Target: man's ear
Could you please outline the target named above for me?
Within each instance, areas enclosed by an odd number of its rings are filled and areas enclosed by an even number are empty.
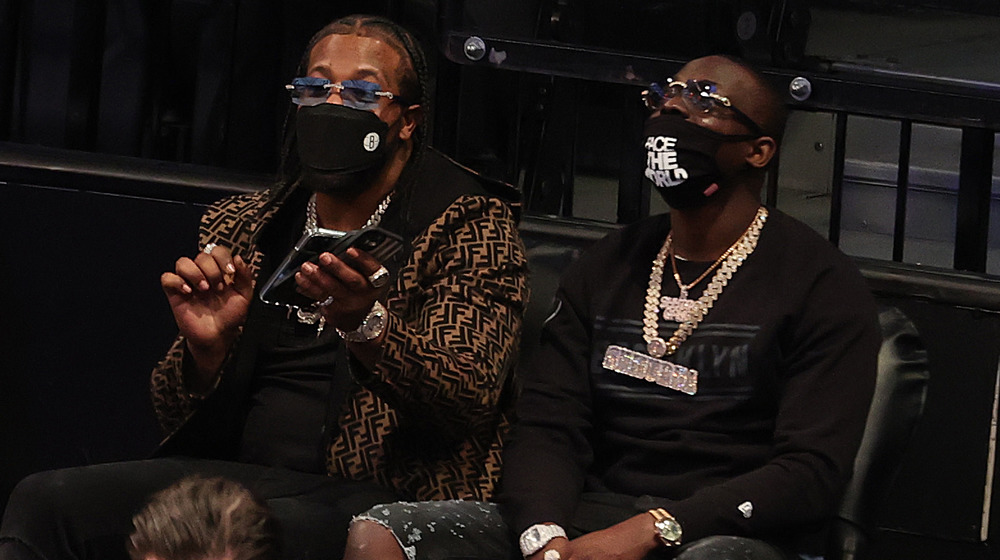
[[[747,163],[752,167],[760,169],[766,167],[768,164],[777,153],[777,144],[775,140],[768,136],[761,136],[748,143],[750,148],[746,156]]]
[[[421,105],[412,105],[404,109],[401,117],[402,125],[399,134],[400,139],[406,141],[412,139],[414,133],[417,127],[423,123],[424,113]]]

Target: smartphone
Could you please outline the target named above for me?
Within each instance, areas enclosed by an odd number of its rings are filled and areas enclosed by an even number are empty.
[[[402,238],[396,234],[377,227],[346,232],[320,228],[313,232],[304,234],[266,282],[260,292],[260,298],[266,303],[277,305],[292,305],[304,307],[314,302],[296,291],[295,275],[305,262],[318,263],[319,255],[327,251],[338,257],[343,256],[349,248],[354,247],[364,251],[380,262],[385,262],[402,248]]]

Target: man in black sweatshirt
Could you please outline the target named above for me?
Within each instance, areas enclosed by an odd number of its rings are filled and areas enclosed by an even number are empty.
[[[758,74],[736,59],[717,56],[693,60],[666,82],[652,85],[643,95],[651,112],[642,138],[647,154],[645,175],[672,208],[669,215],[653,216],[608,236],[585,253],[565,274],[531,368],[525,373],[514,429],[504,451],[501,490],[495,503],[398,504],[373,508],[353,524],[349,558],[377,549],[383,558],[433,558],[441,548],[462,557],[543,560],[590,558],[718,558],[719,547],[737,547],[744,557],[768,560],[818,552],[809,539],[834,513],[852,469],[872,395],[880,337],[874,300],[852,261],[807,226],[759,202],[765,171],[776,154],[786,116],[780,98]]]

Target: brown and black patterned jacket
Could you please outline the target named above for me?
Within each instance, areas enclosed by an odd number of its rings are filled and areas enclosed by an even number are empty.
[[[391,205],[381,225],[399,231],[410,231],[409,253],[397,263],[395,282],[385,301],[390,314],[382,355],[374,371],[368,372],[342,351],[330,360],[350,369],[354,380],[327,453],[328,474],[359,480],[374,480],[415,499],[488,499],[498,475],[501,440],[507,426],[500,404],[516,361],[523,311],[528,295],[526,260],[512,207],[469,171],[431,150],[424,159],[407,215]],[[253,359],[235,343],[214,392],[203,399],[189,395],[184,385],[185,343],[180,336],[151,376],[153,404],[166,435],[159,454],[180,454],[226,459],[236,456],[253,369]],[[281,205],[268,205],[266,191],[227,198],[212,206],[202,218],[199,247],[213,241],[242,255],[256,273],[262,257],[257,240]],[[245,340],[252,325],[248,322],[241,335]]]

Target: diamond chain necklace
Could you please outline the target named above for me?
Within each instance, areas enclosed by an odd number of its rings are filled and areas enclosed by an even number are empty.
[[[659,358],[674,354],[678,348],[697,327],[712,307],[735,272],[755,249],[761,232],[769,213],[762,205],[757,211],[755,218],[741,236],[724,254],[725,259],[700,298],[694,301],[683,319],[674,317],[681,324],[667,342],[658,336],[658,311],[660,307],[669,308],[669,302],[661,301],[661,287],[666,259],[671,255],[672,233],[668,234],[663,245],[653,261],[644,307],[643,324],[643,337],[647,345],[647,351],[652,357]],[[664,300],[677,298],[662,298]]]
[[[391,201],[392,192],[389,192],[382,200],[376,209],[361,228],[362,229],[378,226]],[[307,203],[307,212],[304,233],[314,233],[318,228],[318,224],[316,204],[316,195],[314,192]]]
[[[321,312],[318,303],[305,308],[293,305],[286,305],[289,315],[294,311],[298,322],[304,324],[317,324],[317,338],[324,329],[326,321]],[[304,234],[315,233],[318,229],[318,223],[316,205],[316,194],[314,193],[310,198],[307,204],[306,221],[304,229]],[[378,226],[391,201],[392,191],[384,198],[373,213],[368,219],[361,229]]]
[[[676,253],[672,250],[669,251],[669,256],[671,263],[673,277],[679,289],[679,298],[683,300],[687,299],[689,291],[703,280],[723,262],[734,250],[736,246],[735,244],[729,247],[717,260],[693,281],[685,285],[682,281],[676,263]]]

